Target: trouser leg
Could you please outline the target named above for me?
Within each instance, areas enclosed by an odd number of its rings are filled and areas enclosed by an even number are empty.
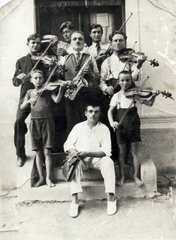
[[[71,195],[81,192],[82,192],[81,182],[82,168],[82,163],[80,162],[75,172],[75,175],[73,179],[70,183],[70,185]]]
[[[76,97],[73,101],[67,99],[65,100],[66,106],[66,111],[67,127],[67,131],[66,135],[68,136],[73,127],[78,123],[83,121],[86,120],[85,113],[85,103],[84,99],[79,96],[80,97]]]
[[[18,107],[16,117],[16,121],[14,125],[14,144],[16,148],[16,155],[22,157],[25,155],[25,135],[27,132],[27,127],[25,121],[25,120],[28,116],[30,112],[30,109],[23,111]]]
[[[105,190],[106,193],[111,193],[115,194],[115,174],[114,163],[111,158],[105,156],[97,161],[97,159],[93,159],[92,163],[90,167],[90,168],[94,168],[101,171],[102,176],[104,180]]]

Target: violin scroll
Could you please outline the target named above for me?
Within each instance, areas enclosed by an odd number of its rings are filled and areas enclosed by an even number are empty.
[[[150,65],[152,65],[154,67],[158,67],[159,65],[158,61],[155,59],[151,60],[148,61],[150,61]]]
[[[161,93],[163,97],[168,98],[170,98],[174,100],[174,98],[173,98],[171,93],[170,92],[166,92],[166,90],[164,91],[159,92]]]

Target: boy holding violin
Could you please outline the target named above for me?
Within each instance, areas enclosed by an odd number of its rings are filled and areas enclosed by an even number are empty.
[[[31,34],[27,39],[27,45],[29,49],[29,53],[25,56],[17,60],[16,64],[16,68],[14,76],[12,80],[13,86],[17,87],[21,86],[19,104],[17,111],[16,117],[16,121],[14,125],[14,143],[16,148],[17,162],[17,166],[21,168],[24,164],[26,159],[25,148],[25,135],[27,132],[27,127],[25,123],[25,120],[28,116],[30,112],[30,108],[25,108],[25,110],[21,110],[19,106],[23,101],[27,90],[34,88],[32,83],[30,82],[29,78],[29,74],[31,70],[34,66],[36,62],[32,60],[32,57],[36,55],[40,52],[41,46],[41,40],[40,35],[36,34]],[[47,72],[48,68],[46,67],[40,62],[37,67],[45,72]]]
[[[123,70],[125,71],[120,72],[118,77],[121,90],[114,94],[110,102],[110,106],[108,112],[108,118],[110,125],[116,134],[116,138],[119,150],[119,161],[120,175],[120,179],[118,183],[119,186],[123,186],[125,180],[124,171],[124,164],[128,146],[130,146],[130,150],[133,157],[134,173],[134,180],[138,188],[144,184],[138,177],[139,164],[138,155],[139,142],[141,141],[140,130],[140,121],[136,106],[136,102],[149,106],[153,106],[156,96],[160,93],[156,91],[149,99],[141,98],[139,94],[134,95],[134,93],[129,91],[132,84],[132,80],[131,75],[129,71]],[[115,118],[114,116],[115,111]]]
[[[45,181],[43,173],[43,154],[45,158],[46,174],[46,182],[49,187],[54,187],[55,185],[51,180],[52,158],[51,154],[51,150],[53,146],[55,131],[55,125],[54,120],[52,114],[52,110],[51,106],[52,100],[56,103],[59,103],[63,95],[65,86],[66,86],[67,82],[61,81],[59,90],[56,95],[55,92],[46,90],[46,89],[43,85],[45,81],[43,71],[35,69],[31,73],[30,82],[36,87],[27,91],[25,98],[23,102],[20,106],[21,110],[24,111],[27,109],[31,109],[31,117],[30,128],[32,144],[32,150],[36,152],[36,162],[37,170],[39,175],[39,179],[35,186],[36,187],[43,185]]]

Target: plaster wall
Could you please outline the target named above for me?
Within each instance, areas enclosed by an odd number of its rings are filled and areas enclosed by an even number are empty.
[[[20,88],[17,88],[12,85],[12,79],[15,69],[15,64],[17,59],[27,54],[28,52],[28,48],[26,45],[26,40],[29,35],[35,31],[35,27],[34,8],[33,0],[13,0],[5,5],[0,9],[0,60],[1,64],[0,75],[0,85],[1,83],[0,92],[0,137],[0,187],[8,189],[16,185],[17,174],[16,159],[15,149],[13,143],[13,125],[15,121],[17,107],[19,98]]]
[[[1,82],[0,97],[1,101],[0,110],[1,120],[1,124],[10,124],[14,122],[16,113],[16,109],[18,104],[20,89],[19,87],[17,88],[12,85],[12,79],[15,69],[15,64],[18,58],[22,57],[28,53],[27,41],[27,37],[35,31],[35,24],[34,5],[33,1],[23,0],[13,0],[1,8],[0,13],[1,26],[0,41],[0,49],[1,57],[0,55],[1,67],[0,76]]]
[[[162,129],[158,129],[154,128],[156,129],[142,129],[141,132],[141,136],[142,142],[140,143],[139,154],[139,159],[141,162],[145,161],[149,159],[152,159],[156,167],[157,173],[157,175],[168,175],[175,176],[176,178],[176,146],[175,142],[176,136],[176,129],[166,129],[160,128]]]
[[[141,71],[141,76],[142,80],[138,85],[140,86],[145,78],[149,75],[149,79],[145,86],[148,87],[159,90],[165,90],[171,92],[174,99],[176,99],[176,38],[175,25],[176,15],[176,2],[173,0],[169,1],[161,0],[157,1],[153,0],[145,0],[141,1],[137,0],[126,0],[126,19],[132,13],[134,13],[126,25],[126,30],[128,38],[128,47],[133,47],[136,40],[135,49],[136,52],[140,51],[145,53],[149,60],[152,59],[157,59],[159,63],[159,67],[152,67],[148,61],[145,62]],[[176,113],[175,102],[171,99],[164,99],[161,95],[156,98],[155,104],[152,107],[138,106],[142,124],[141,127],[142,142],[140,148],[140,160],[145,162],[145,159],[150,158],[154,161],[158,174],[163,174],[170,173],[175,174],[176,170],[176,145],[175,141],[176,137],[176,124],[175,119]]]
[[[141,1],[137,0],[126,0],[126,9],[125,7],[126,15],[126,19],[132,12],[133,14],[129,21],[127,22],[126,27],[128,46],[132,48],[134,45],[135,41],[137,41],[134,48],[136,52],[140,51],[145,53],[146,56],[148,56],[148,60],[156,59],[159,63],[159,67],[152,67],[147,60],[143,65],[143,67],[141,72],[142,80],[148,76],[149,76],[149,79],[145,86],[147,87],[151,87],[156,90],[164,90],[168,91],[172,93],[174,99],[176,99],[176,49],[175,45],[176,41],[175,23],[176,17],[176,2],[173,0],[169,1],[161,0],[158,1],[154,0],[145,0]],[[162,117],[163,116],[167,116],[176,115],[175,101],[171,99],[165,99],[161,95],[157,97],[154,107],[150,108],[143,106],[140,110],[140,114],[150,116],[148,115],[154,116],[158,115]],[[140,81],[139,86],[143,83]]]

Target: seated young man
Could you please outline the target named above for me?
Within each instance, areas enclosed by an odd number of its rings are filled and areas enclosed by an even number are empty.
[[[78,200],[78,193],[82,192],[81,181],[82,168],[86,166],[86,168],[91,168],[95,169],[100,170],[103,177],[104,178],[105,190],[108,196],[107,210],[107,214],[111,215],[115,214],[116,210],[115,189],[115,175],[114,164],[111,158],[111,146],[110,133],[108,128],[103,124],[99,120],[101,114],[100,105],[97,103],[91,103],[86,105],[85,115],[87,120],[77,124],[74,127],[70,133],[64,145],[64,151],[69,154],[78,155],[81,160],[82,160],[78,166],[73,179],[70,183],[71,192],[72,196],[72,202],[70,206],[69,214],[72,218],[78,216],[79,201]]]

